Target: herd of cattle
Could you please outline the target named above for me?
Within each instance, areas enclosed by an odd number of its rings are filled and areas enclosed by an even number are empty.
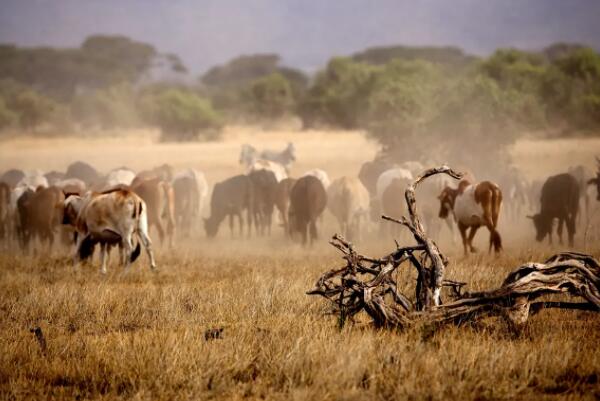
[[[124,166],[102,174],[89,164],[79,161],[70,165],[65,172],[21,171],[13,168],[0,176],[0,240],[4,248],[17,245],[27,252],[36,243],[51,248],[57,236],[68,246],[73,246],[75,263],[92,256],[95,246],[99,246],[102,271],[106,271],[107,256],[111,247],[118,246],[122,263],[127,266],[140,255],[140,244],[144,246],[153,269],[156,265],[149,229],[154,227],[161,242],[173,243],[176,230],[185,237],[200,225],[210,188],[203,173],[192,168],[177,172],[167,164],[138,173]],[[222,223],[227,219],[233,237],[236,216],[240,235],[270,235],[274,220],[283,227],[286,237],[301,239],[302,243],[313,242],[317,237],[317,227],[326,208],[335,216],[343,236],[358,238],[377,222],[381,234],[397,229],[397,225],[385,225],[379,217],[383,214],[398,216],[406,214],[404,196],[405,187],[425,168],[420,162],[395,163],[382,157],[363,164],[357,177],[343,176],[331,182],[325,170],[313,169],[296,178],[289,177],[288,173],[296,158],[295,146],[291,143],[282,151],[258,151],[250,145],[242,146],[239,162],[244,165],[245,172],[214,184],[207,217],[202,224],[208,237],[216,236]],[[461,234],[464,252],[476,251],[471,243],[478,229],[484,225],[490,233],[489,248],[499,252],[503,246],[498,224],[501,213],[507,221],[516,221],[532,211],[540,211],[532,217],[538,242],[547,237],[552,241],[553,221],[558,220],[557,232],[561,243],[563,224],[567,227],[569,243],[573,245],[577,221],[583,219],[580,204],[584,205],[585,219],[589,219],[590,190],[594,185],[600,195],[600,158],[596,176],[581,166],[571,168],[568,172],[550,177],[543,182],[528,182],[515,168],[509,168],[493,181],[476,182],[473,174],[467,174],[457,185],[444,175],[437,175],[426,181],[418,190],[419,209],[429,234],[436,238],[445,225],[452,233],[455,224]]]

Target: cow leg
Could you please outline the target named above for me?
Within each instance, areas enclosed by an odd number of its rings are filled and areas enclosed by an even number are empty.
[[[477,251],[475,247],[472,244],[474,237],[480,226],[478,225],[473,225],[475,226],[471,226],[469,233],[468,240],[467,240],[469,248],[471,253],[476,253]]]
[[[559,244],[562,245],[563,243],[562,236],[564,220],[564,217],[559,217],[557,232],[559,240]]]
[[[244,226],[243,215],[241,212],[237,213],[237,214],[239,225],[239,234],[240,238],[243,238],[244,232]]]
[[[568,235],[569,246],[572,247],[574,246],[574,236],[576,229],[575,225],[576,223],[576,217],[571,215],[567,217],[566,223]]]
[[[467,226],[463,224],[460,222],[457,223],[461,237],[462,238],[464,253],[465,256],[468,255],[467,242],[467,238],[466,234]]]
[[[105,273],[106,275],[107,271],[106,266],[108,257],[107,252],[107,244],[105,243],[101,243],[100,246],[100,260],[101,266],[100,273],[104,275]]]
[[[146,230],[140,229],[138,231],[138,236],[144,247],[150,260],[150,266],[151,270],[157,269],[156,268],[156,264],[154,254],[152,248],[152,243],[150,239]]]
[[[316,219],[312,219],[310,222],[310,242],[311,244],[318,239],[318,234],[317,230]]]

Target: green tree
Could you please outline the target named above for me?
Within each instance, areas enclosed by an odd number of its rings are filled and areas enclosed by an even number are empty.
[[[210,101],[191,92],[175,89],[168,89],[163,91],[145,94],[140,103],[142,114],[148,123],[158,127],[161,131],[162,140],[188,141],[197,139],[201,136],[207,139],[215,139],[222,125],[220,117],[212,107]]]
[[[15,113],[7,107],[5,100],[0,96],[0,130],[4,129],[13,125],[18,119],[16,113]]]
[[[25,90],[12,97],[14,98],[9,99],[8,106],[18,117],[19,125],[24,129],[30,131],[34,130],[43,123],[48,122],[53,113],[57,109],[57,104],[50,99],[32,90]]]
[[[285,116],[290,110],[293,104],[293,97],[291,85],[289,81],[279,73],[274,73],[257,80],[250,84],[249,94],[251,107],[258,116],[266,118],[275,119]]]

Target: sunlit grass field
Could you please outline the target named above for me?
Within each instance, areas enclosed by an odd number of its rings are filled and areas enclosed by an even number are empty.
[[[305,295],[322,273],[343,263],[338,252],[326,242],[337,229],[329,213],[322,222],[320,243],[310,250],[288,242],[278,226],[270,237],[249,239],[231,238],[225,226],[216,240],[208,241],[199,226],[190,238],[180,238],[173,250],[156,243],[159,272],[151,272],[144,256],[125,275],[113,255],[107,276],[99,274],[98,260],[73,272],[69,250],[56,248],[49,254],[24,255],[11,249],[0,252],[0,399],[258,399],[391,400],[596,399],[600,398],[600,315],[589,312],[547,310],[533,316],[517,336],[501,321],[491,320],[467,327],[443,327],[434,334],[417,330],[402,333],[372,329],[365,317],[340,329],[322,299]],[[357,132],[260,132],[247,128],[230,128],[222,142],[190,144],[155,144],[153,133],[131,133],[124,138],[60,139],[16,139],[0,143],[0,171],[12,167],[63,170],[73,160],[85,160],[103,170],[124,165],[140,170],[169,161],[176,169],[190,166],[204,170],[210,183],[243,171],[237,160],[240,143],[257,143],[259,147],[282,148],[289,139],[297,144],[299,161],[291,173],[296,176],[313,167],[325,168],[332,178],[356,174],[362,162],[371,159],[378,148]],[[471,291],[498,287],[508,272],[527,261],[542,261],[563,247],[536,244],[527,219],[520,224],[499,226],[507,242],[504,254],[497,258],[483,253],[464,258],[459,244],[445,238],[439,243],[452,260],[446,272],[448,278],[468,282]],[[600,140],[546,142],[529,140],[518,143],[513,152],[530,178],[565,170],[571,164],[594,165],[593,155],[600,152]],[[356,245],[362,253],[381,257],[395,246],[392,238],[379,239],[373,229]],[[576,238],[576,248],[600,256],[600,243],[592,239],[584,244],[581,231]],[[413,296],[414,273],[402,270],[403,292]],[[47,341],[43,352],[30,328],[40,327]],[[488,235],[481,229],[476,241],[484,250]],[[205,331],[223,327],[218,338],[206,338]]]

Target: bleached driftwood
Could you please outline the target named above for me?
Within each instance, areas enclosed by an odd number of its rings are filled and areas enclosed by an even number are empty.
[[[386,216],[381,217],[407,227],[415,238],[416,246],[400,247],[382,258],[373,258],[359,254],[347,240],[337,234],[329,242],[342,253],[346,266],[326,272],[306,294],[322,296],[332,303],[334,313],[338,315],[341,324],[363,310],[371,317],[375,327],[392,327],[401,329],[420,324],[462,323],[488,316],[496,316],[506,319],[511,325],[518,326],[526,322],[529,316],[545,308],[555,308],[600,311],[600,265],[592,256],[570,252],[556,254],[543,263],[526,263],[509,274],[499,288],[490,291],[476,292],[463,291],[466,283],[443,279],[448,260],[440,251],[435,242],[427,236],[418,215],[415,191],[420,182],[433,174],[445,173],[457,179],[462,175],[445,166],[427,170],[408,187],[405,194],[409,216],[396,219]],[[399,291],[394,272],[403,265],[411,265],[417,270],[414,303]],[[551,293],[566,293],[574,297],[582,297],[587,302],[532,302],[540,297]],[[443,304],[441,294],[444,287],[448,288],[452,301]]]

